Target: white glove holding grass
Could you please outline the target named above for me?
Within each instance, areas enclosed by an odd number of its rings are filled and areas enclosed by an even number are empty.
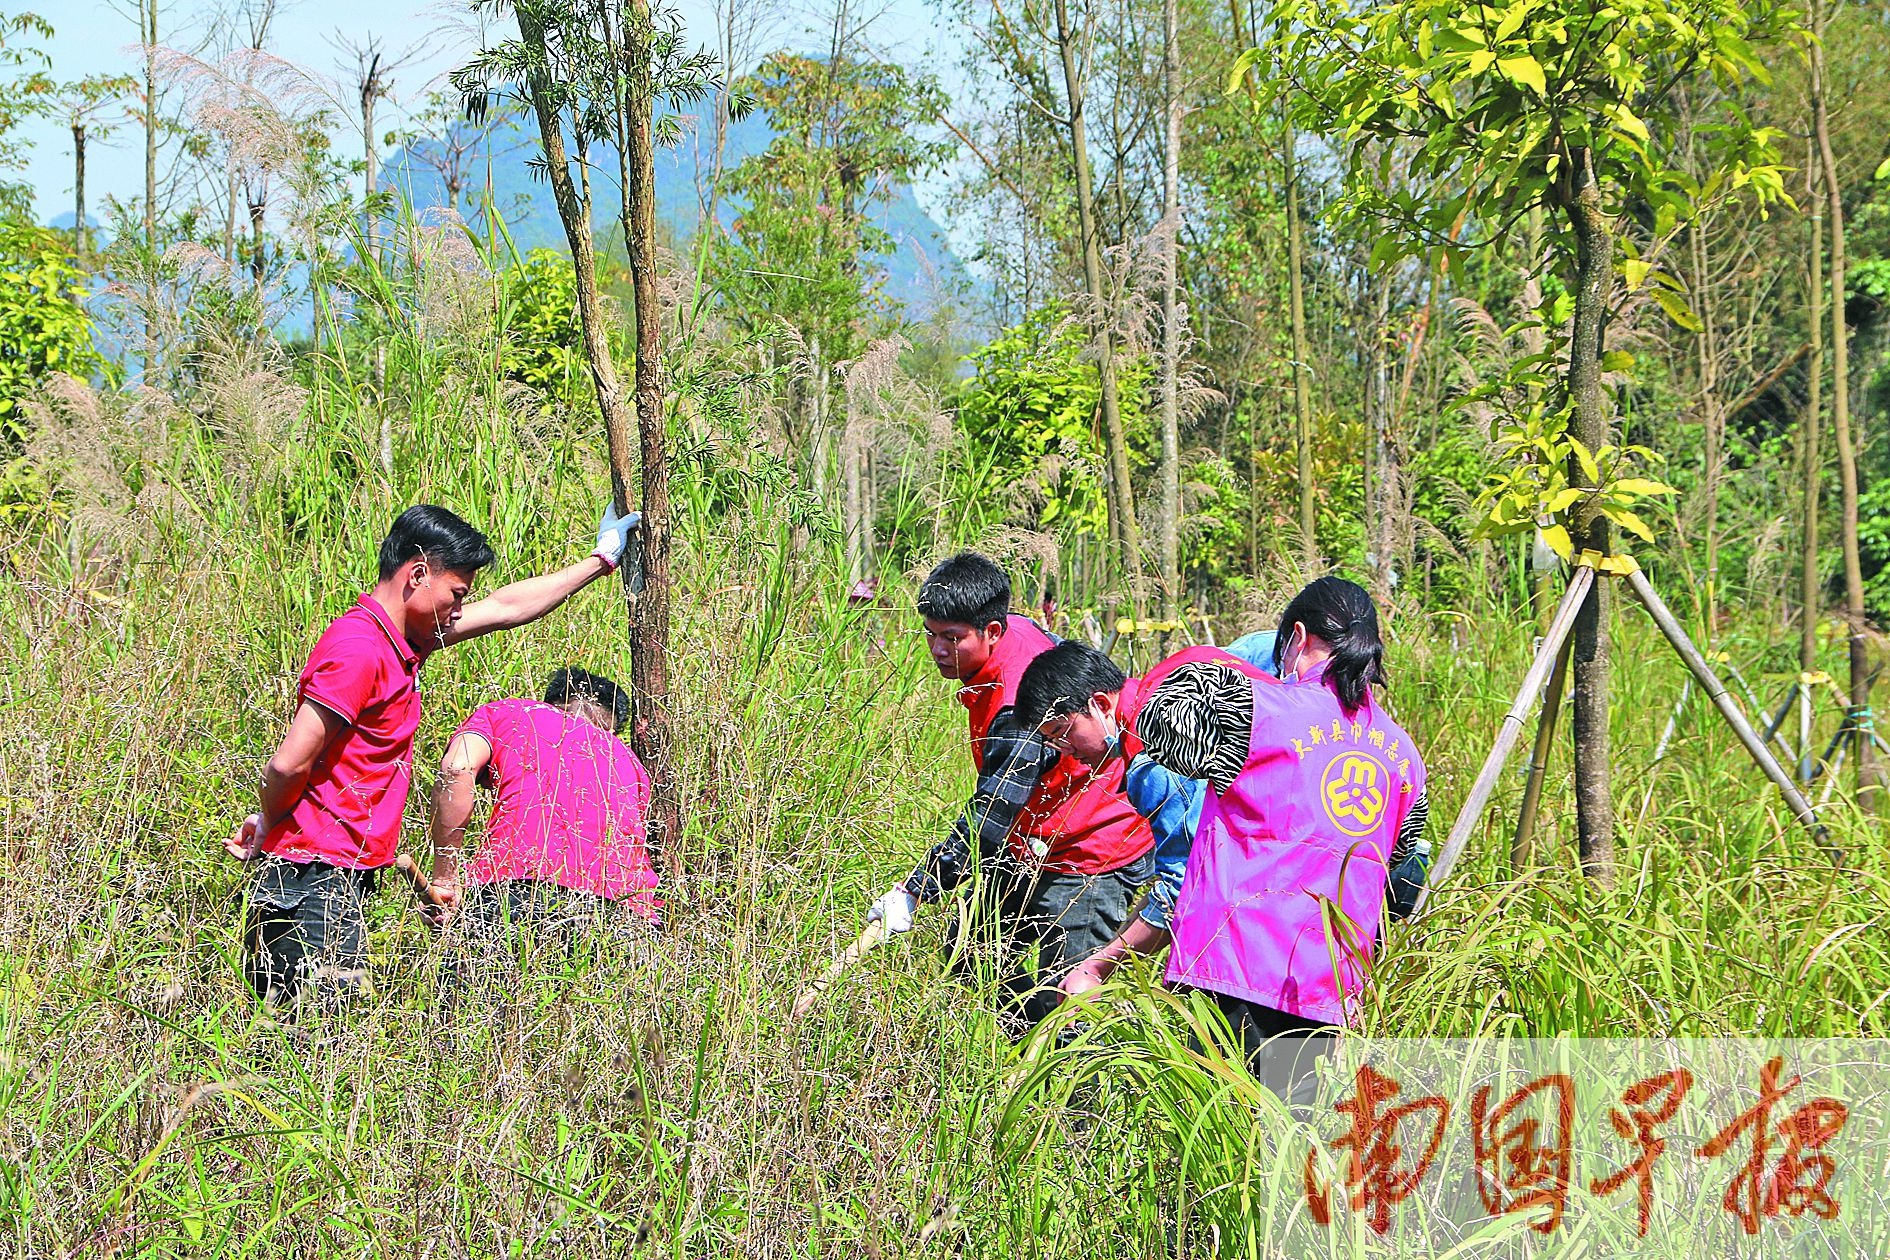
[[[620,516],[615,513],[614,503],[606,503],[598,531],[597,545],[593,554],[604,561],[612,572],[617,568],[628,543],[631,533],[640,527],[642,515],[639,511],[627,511]]]
[[[881,922],[888,934],[896,935],[909,932],[913,925],[913,916],[919,901],[901,885],[886,893],[871,905],[867,914],[867,923]]]

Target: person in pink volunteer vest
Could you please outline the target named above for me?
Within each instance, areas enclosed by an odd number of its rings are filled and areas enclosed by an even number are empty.
[[[1213,995],[1262,1080],[1285,1094],[1305,1067],[1299,1054],[1266,1054],[1270,1040],[1323,1037],[1328,1028],[1348,1024],[1374,950],[1391,874],[1417,853],[1428,814],[1425,768],[1413,740],[1378,704],[1372,688],[1384,680],[1377,611],[1363,588],[1328,576],[1302,590],[1283,613],[1275,647],[1280,683],[1210,658],[1150,672],[1161,681],[1136,699],[1130,729],[1116,729],[1120,707],[1086,696],[1087,706],[1059,715],[1052,704],[1038,727],[1055,743],[1105,756],[1127,744],[1177,775],[1207,781],[1209,790],[1174,907],[1167,978]],[[1150,935],[1136,952],[1152,952],[1168,941]],[[1103,728],[1100,740],[1076,729],[1084,720]]]
[[[457,729],[443,758],[432,804],[433,893],[441,904],[428,915],[438,925],[464,910],[467,937],[481,961],[489,961],[522,930],[655,923],[659,915],[658,878],[645,844],[651,782],[641,762],[617,734],[629,717],[628,695],[612,681],[575,667],[553,673],[542,701],[506,699],[479,706]],[[475,807],[475,783],[494,788],[495,805],[472,861],[461,864]]]

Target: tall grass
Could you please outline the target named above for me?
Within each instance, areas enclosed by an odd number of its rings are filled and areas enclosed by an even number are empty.
[[[1087,1072],[1041,1043],[1020,1063],[990,1016],[990,993],[945,978],[941,914],[855,969],[805,1021],[787,1017],[796,989],[856,931],[864,906],[935,839],[967,787],[959,713],[916,642],[904,574],[884,572],[889,607],[849,607],[842,555],[727,400],[689,403],[678,422],[706,440],[681,469],[675,715],[687,817],[662,938],[616,949],[547,950],[455,1003],[437,988],[456,941],[429,933],[390,887],[373,906],[374,995],[346,1013],[282,1027],[257,1011],[236,969],[244,872],[219,852],[285,719],[296,669],[321,626],[371,581],[371,549],[401,506],[445,502],[488,530],[500,555],[494,585],[580,554],[608,480],[583,411],[518,391],[495,373],[502,308],[464,326],[389,332],[386,397],[367,397],[339,349],[299,368],[307,403],[277,444],[244,439],[212,402],[242,383],[203,377],[157,438],[131,441],[122,401],[100,403],[96,455],[130,487],[90,516],[46,514],[4,542],[0,629],[0,1254],[186,1256],[1072,1256],[1271,1254],[1280,1232],[1214,1199],[1283,1119],[1213,1048],[1199,1009],[1149,990],[1111,1025],[1109,1070]],[[1394,930],[1376,970],[1364,1025],[1375,1035],[1882,1035],[1890,970],[1879,922],[1888,881],[1878,834],[1837,809],[1845,865],[1834,869],[1789,823],[1726,732],[1694,710],[1664,763],[1644,770],[1682,675],[1631,612],[1622,616],[1616,740],[1624,801],[1654,789],[1645,825],[1624,828],[1619,887],[1584,886],[1567,854],[1525,882],[1505,869],[1514,782],[1424,922]],[[1440,832],[1490,739],[1530,645],[1521,616],[1495,606],[1398,621],[1391,705],[1426,744]],[[458,718],[484,700],[531,692],[562,663],[627,674],[619,598],[597,588],[535,626],[443,654],[426,667],[421,782]],[[962,524],[939,547],[981,528],[974,506],[905,496],[900,519]],[[1544,838],[1571,843],[1565,761],[1545,797]],[[399,441],[391,479],[377,462],[381,408],[393,409]],[[382,308],[418,320],[424,301],[394,293]],[[408,849],[419,846],[423,790],[411,804]],[[66,508],[99,490],[68,478]],[[1756,658],[1764,626],[1730,648]]]

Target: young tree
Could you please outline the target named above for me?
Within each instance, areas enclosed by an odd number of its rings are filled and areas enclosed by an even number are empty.
[[[1800,672],[1809,675],[1817,670],[1817,628],[1823,602],[1819,560],[1819,516],[1824,462],[1821,454],[1824,308],[1823,225],[1824,204],[1820,189],[1819,164],[1815,159],[1806,163],[1807,216],[1810,226],[1810,247],[1807,254],[1808,383],[1801,425],[1801,593]]]
[[[45,112],[52,103],[54,84],[47,72],[51,66],[49,55],[33,41],[51,39],[54,27],[35,13],[27,12],[11,15],[0,13],[0,71],[7,74],[0,82],[0,212],[11,218],[31,221],[32,188],[12,175],[23,167],[30,142],[18,134],[21,124]]]
[[[1134,607],[1139,617],[1144,604],[1141,557],[1141,536],[1135,508],[1110,314],[1115,298],[1104,283],[1099,217],[1090,161],[1087,125],[1088,61],[1096,24],[1097,0],[1085,3],[1080,29],[1071,19],[1070,0],[1054,0],[1055,38],[1064,79],[1065,110],[1063,121],[1067,127],[1073,171],[1085,283],[1091,308],[1089,314],[1102,384],[1101,410],[1108,455],[1112,533],[1122,549],[1122,561],[1127,567]]]
[[[1666,487],[1621,477],[1602,371],[1630,366],[1607,357],[1607,316],[1617,281],[1647,286],[1676,322],[1697,327],[1672,278],[1616,229],[1628,209],[1650,217],[1656,244],[1715,201],[1744,189],[1762,204],[1783,194],[1769,132],[1755,129],[1732,107],[1702,142],[1714,148],[1704,182],[1687,177],[1663,148],[1671,129],[1654,126],[1682,77],[1705,77],[1726,88],[1768,75],[1756,49],[1800,32],[1788,9],[1738,0],[1624,0],[1599,8],[1584,0],[1518,0],[1508,5],[1463,6],[1454,0],[1399,0],[1362,11],[1339,0],[1281,0],[1272,13],[1273,42],[1244,56],[1241,73],[1266,60],[1300,120],[1336,140],[1349,162],[1348,210],[1383,227],[1373,260],[1382,265],[1416,253],[1460,260],[1476,244],[1499,238],[1536,206],[1548,212],[1550,251],[1574,299],[1558,405],[1514,444],[1560,457],[1519,466],[1502,482],[1491,524],[1501,529],[1530,530],[1546,511],[1557,514],[1551,534],[1565,551],[1612,554],[1612,524],[1652,537],[1631,507],[1638,494]],[[1599,581],[1582,606],[1572,647],[1578,834],[1583,869],[1600,882],[1613,878],[1614,819],[1609,787],[1608,581]],[[1413,139],[1413,183],[1393,185],[1369,177],[1377,140]],[[1475,238],[1452,237],[1460,217],[1477,226]]]
[[[470,182],[476,177],[476,166],[483,162],[489,175],[493,160],[513,156],[529,142],[519,128],[527,122],[517,101],[502,99],[493,101],[481,94],[467,99],[437,91],[429,93],[422,108],[412,116],[397,137],[410,168],[423,167],[439,179],[445,207],[461,213]]]
[[[1832,146],[1826,105],[1824,39],[1827,12],[1823,0],[1812,0],[1812,38],[1809,46],[1813,131],[1828,216],[1833,419],[1840,479],[1841,501],[1840,525],[1845,579],[1850,711],[1846,721],[1852,726],[1859,801],[1866,809],[1876,808],[1884,788],[1884,773],[1876,752],[1869,720],[1871,683],[1864,584],[1859,545],[1859,497],[1858,456],[1850,416],[1850,335],[1846,309],[1846,221],[1842,187]]]
[[[85,190],[86,164],[88,142],[108,140],[114,124],[108,113],[135,85],[135,80],[125,75],[93,75],[62,85],[58,93],[58,112],[73,137],[74,171],[74,243],[76,252],[82,256],[89,252],[89,230],[87,224]]]
[[[1181,512],[1179,406],[1182,317],[1178,291],[1178,259],[1181,233],[1180,184],[1180,157],[1183,114],[1178,0],[1163,0],[1163,84],[1166,101],[1163,151],[1162,320],[1161,373],[1161,494],[1163,514],[1160,556],[1160,569],[1164,599],[1164,619],[1177,619],[1181,597],[1179,522]]]
[[[361,227],[364,253],[380,261],[379,232],[382,204],[378,189],[380,136],[376,123],[380,101],[392,99],[394,75],[425,51],[420,47],[409,48],[397,56],[389,56],[372,33],[357,41],[337,32],[332,43],[343,53],[344,82],[351,98],[347,103],[355,107],[363,148],[363,177]],[[384,340],[376,338],[369,350],[370,389],[379,415],[379,455],[384,474],[391,479],[394,467],[393,418],[386,398],[386,348]]]
[[[659,98],[675,103],[698,100],[711,85],[709,56],[681,54],[680,21],[672,14],[653,15],[646,0],[480,0],[481,9],[513,11],[521,38],[486,50],[451,76],[455,88],[468,95],[510,87],[532,111],[538,124],[543,163],[573,257],[585,351],[606,433],[616,509],[628,509],[633,475],[641,475],[642,551],[640,563],[623,566],[630,635],[635,713],[631,742],[652,775],[651,844],[673,856],[681,825],[669,712],[670,510],[654,212],[655,107]],[[600,299],[592,224],[592,154],[607,146],[616,154],[619,220],[627,243],[634,296],[635,359],[631,405],[626,408]],[[632,455],[630,414],[637,428],[636,459]],[[675,118],[664,118],[665,134],[674,134]]]
[[[160,0],[135,0],[143,63],[143,90],[141,98],[141,122],[144,135],[144,199],[143,210],[144,248],[151,256],[157,253],[158,134],[161,128],[158,60],[160,55],[159,34]],[[147,353],[147,371],[150,366]]]
[[[866,346],[880,281],[872,259],[898,247],[890,235],[872,223],[870,212],[904,185],[943,162],[948,148],[918,135],[919,124],[943,110],[943,95],[932,78],[890,63],[847,58],[838,39],[825,60],[781,51],[767,58],[736,90],[765,110],[775,136],[766,150],[743,161],[727,178],[728,191],[743,203],[730,230],[707,247],[722,306],[751,333],[780,321],[792,328],[803,363],[793,386],[790,442],[805,455],[817,492],[829,489],[834,455],[838,454],[847,551],[857,579],[870,545],[864,491],[867,443],[847,438],[832,421],[834,365],[857,357]]]

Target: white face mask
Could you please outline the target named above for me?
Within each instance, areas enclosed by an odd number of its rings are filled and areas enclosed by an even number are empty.
[[[1105,743],[1109,750],[1109,757],[1113,758],[1121,753],[1121,729],[1113,711],[1107,711],[1092,697],[1088,707],[1090,712],[1100,724]]]
[[[1306,640],[1306,633],[1297,625],[1292,632],[1285,649],[1280,656],[1281,679],[1285,682],[1297,681],[1300,674],[1299,658],[1302,654]]]

